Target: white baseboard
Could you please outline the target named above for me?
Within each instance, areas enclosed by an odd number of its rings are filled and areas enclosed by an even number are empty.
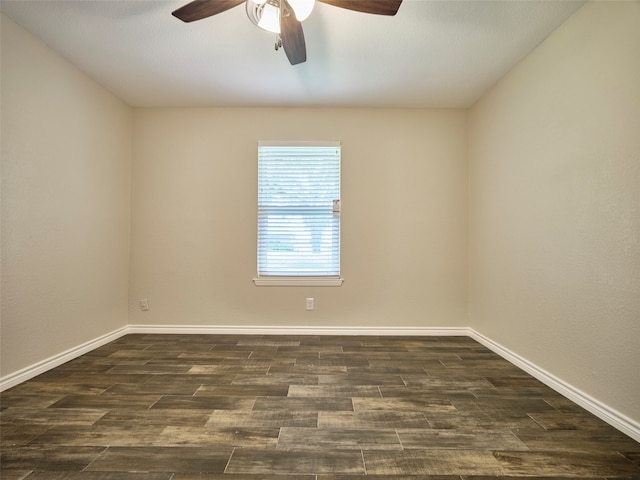
[[[129,325],[127,333],[146,334],[216,334],[257,335],[347,335],[352,336],[356,335],[371,336],[469,336],[469,329],[465,327],[450,327],[446,328],[428,327],[330,327],[308,326],[219,326],[194,325]]]
[[[534,377],[554,390],[582,407],[602,420],[639,442],[640,442],[640,423],[626,416],[571,385],[559,378],[534,364],[517,354],[470,328],[467,332],[469,336]]]
[[[0,378],[0,392],[19,384],[88,352],[128,334],[235,334],[258,335],[350,335],[377,336],[468,336],[472,338],[577,404],[640,443],[640,423],[624,415],[569,384],[471,328],[463,327],[342,327],[295,326],[291,327],[277,326],[218,326],[196,325],[183,326],[179,325],[129,325],[4,377]]]
[[[97,348],[113,341],[127,334],[128,327],[126,326],[80,345],[73,348],[15,372],[4,377],[0,378],[0,392],[17,385],[45,372],[76,358]]]

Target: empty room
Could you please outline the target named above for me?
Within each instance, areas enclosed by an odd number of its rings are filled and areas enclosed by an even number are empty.
[[[427,480],[640,480],[640,5],[639,1],[391,0],[101,0],[89,1],[1,0],[1,173],[0,476],[3,480],[353,480],[357,478]]]

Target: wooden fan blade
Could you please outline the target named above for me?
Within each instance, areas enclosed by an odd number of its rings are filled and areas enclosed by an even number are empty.
[[[195,0],[172,12],[172,15],[185,22],[190,22],[198,20],[221,13],[244,2],[246,0]]]
[[[317,0],[320,2],[342,8],[360,12],[382,15],[388,15],[392,16],[396,14],[403,0]]]
[[[296,18],[292,9],[286,0],[282,0],[281,6],[282,10],[280,22],[282,46],[291,64],[295,65],[306,61],[306,47],[302,25]]]

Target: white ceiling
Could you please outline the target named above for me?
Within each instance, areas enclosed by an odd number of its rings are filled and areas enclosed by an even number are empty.
[[[358,13],[319,3],[303,25],[307,47],[307,62],[292,67],[282,50],[274,51],[274,35],[259,29],[250,22],[243,4],[216,16],[186,24],[170,14],[189,0],[1,0],[0,5],[3,13],[35,35],[132,106],[361,106],[384,107],[468,107],[584,3],[580,0],[466,0],[404,0],[396,16],[390,17]]]

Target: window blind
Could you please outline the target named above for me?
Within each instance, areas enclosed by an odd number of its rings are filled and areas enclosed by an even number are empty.
[[[340,144],[336,142],[290,143],[259,142],[258,150],[258,276],[284,276],[291,277],[340,276]]]

